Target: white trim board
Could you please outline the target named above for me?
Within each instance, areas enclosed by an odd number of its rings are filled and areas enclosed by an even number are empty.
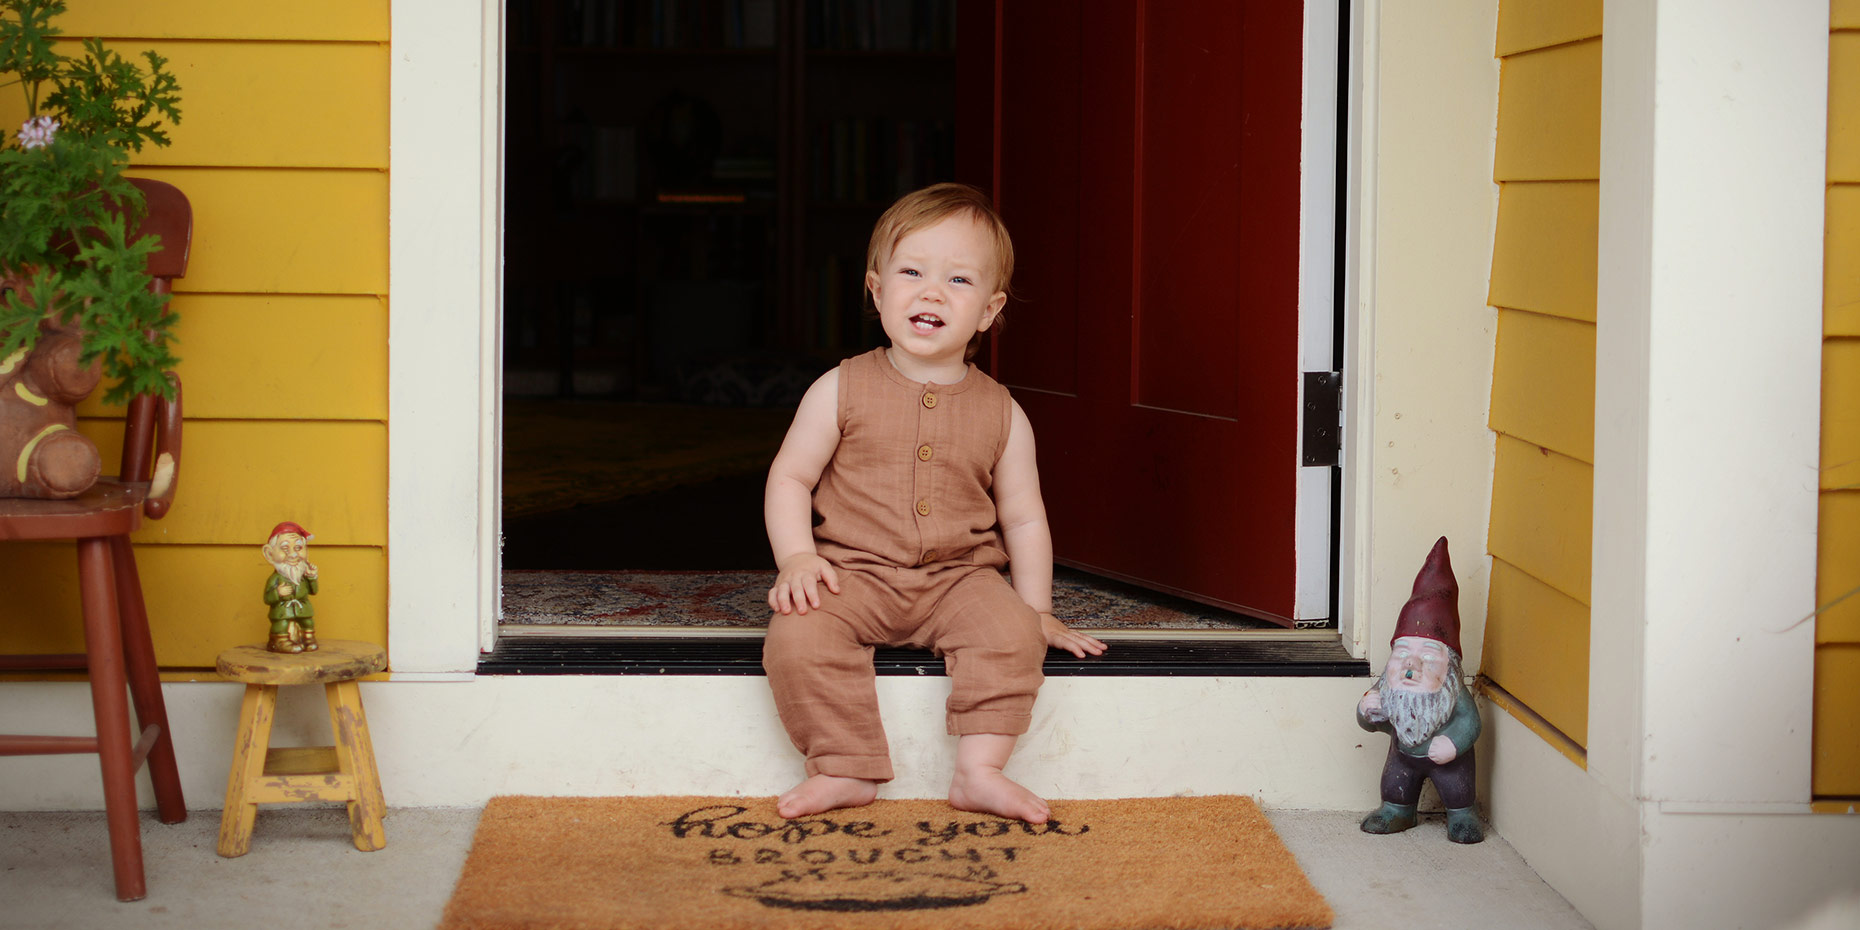
[[[498,794],[573,795],[702,794],[771,797],[803,778],[802,763],[779,724],[765,680],[758,676],[479,676],[467,681],[364,682],[361,686],[386,799],[391,807],[475,806]],[[1387,740],[1358,730],[1350,710],[1363,690],[1361,678],[1164,678],[1101,680],[1049,678],[1035,706],[1033,724],[1008,768],[1011,775],[1050,798],[1093,798],[1233,793],[1253,796],[1269,807],[1372,810]],[[899,778],[885,787],[885,797],[946,797],[955,740],[945,735],[946,677],[880,677],[877,688]],[[211,809],[223,796],[243,689],[238,683],[200,682],[163,685],[189,807]],[[68,755],[11,759],[0,785],[0,810],[99,809],[100,777],[94,756]],[[7,683],[0,707],[0,731],[78,732],[91,723],[87,684]],[[327,707],[315,687],[286,687],[281,693],[274,743],[314,746],[329,741]]]

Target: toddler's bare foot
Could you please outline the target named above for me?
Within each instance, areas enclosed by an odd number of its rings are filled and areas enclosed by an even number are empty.
[[[952,781],[949,797],[950,803],[959,810],[990,814],[1037,824],[1046,822],[1050,816],[1050,808],[1041,798],[1006,777],[997,769],[982,768],[966,771],[959,768]]]
[[[877,783],[863,779],[817,774],[810,777],[777,798],[777,813],[784,818],[793,819],[836,809],[863,806],[873,802],[877,795]]]

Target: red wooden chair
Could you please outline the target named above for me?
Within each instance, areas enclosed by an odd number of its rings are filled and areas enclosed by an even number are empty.
[[[103,477],[85,494],[70,500],[0,499],[0,540],[76,540],[86,652],[79,654],[0,657],[0,670],[88,670],[97,729],[91,736],[0,735],[0,756],[97,752],[100,760],[116,890],[120,901],[136,901],[146,895],[136,793],[136,771],[147,761],[161,822],[178,823],[187,818],[146,610],[129,534],[139,528],[143,516],[160,519],[171,505],[181,446],[181,408],[178,378],[168,374],[176,389],[173,402],[149,395],[138,396],[129,403],[119,478]],[[163,248],[148,259],[153,289],[165,293],[186,270],[191,236],[191,206],[181,191],[163,182],[135,179],[149,209],[136,234],[159,234]],[[138,730],[131,730],[125,690],[133,699]]]

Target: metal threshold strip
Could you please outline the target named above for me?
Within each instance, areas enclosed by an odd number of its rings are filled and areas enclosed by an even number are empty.
[[[650,628],[530,627],[505,625],[495,650],[480,660],[478,673],[489,675],[761,675],[761,630],[702,628]],[[1217,637],[1195,630],[1193,639],[1183,638],[1183,631],[1095,631],[1113,647],[1104,655],[1082,659],[1050,650],[1044,669],[1046,676],[1197,677],[1369,677],[1368,662],[1349,656],[1335,631],[1228,631]],[[874,667],[878,675],[943,676],[943,663],[926,650],[882,647],[875,650]]]

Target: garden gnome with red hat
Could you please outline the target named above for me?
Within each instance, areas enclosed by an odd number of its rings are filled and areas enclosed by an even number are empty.
[[[275,526],[261,551],[274,570],[265,583],[264,601],[270,608],[270,637],[267,647],[270,651],[295,654],[318,649],[314,629],[314,612],[309,598],[318,591],[318,570],[307,558],[307,543],[313,536],[296,523],[286,521]]]
[[[1389,732],[1392,738],[1381,781],[1382,806],[1361,822],[1363,832],[1382,834],[1401,832],[1417,825],[1417,805],[1423,781],[1431,778],[1447,810],[1447,835],[1453,843],[1480,843],[1485,836],[1474,808],[1476,798],[1474,748],[1482,723],[1473,698],[1462,682],[1460,660],[1458,587],[1449,559],[1447,538],[1441,537],[1429,553],[1415,581],[1411,596],[1400,612],[1385,673],[1357,705],[1357,723],[1366,730]]]

